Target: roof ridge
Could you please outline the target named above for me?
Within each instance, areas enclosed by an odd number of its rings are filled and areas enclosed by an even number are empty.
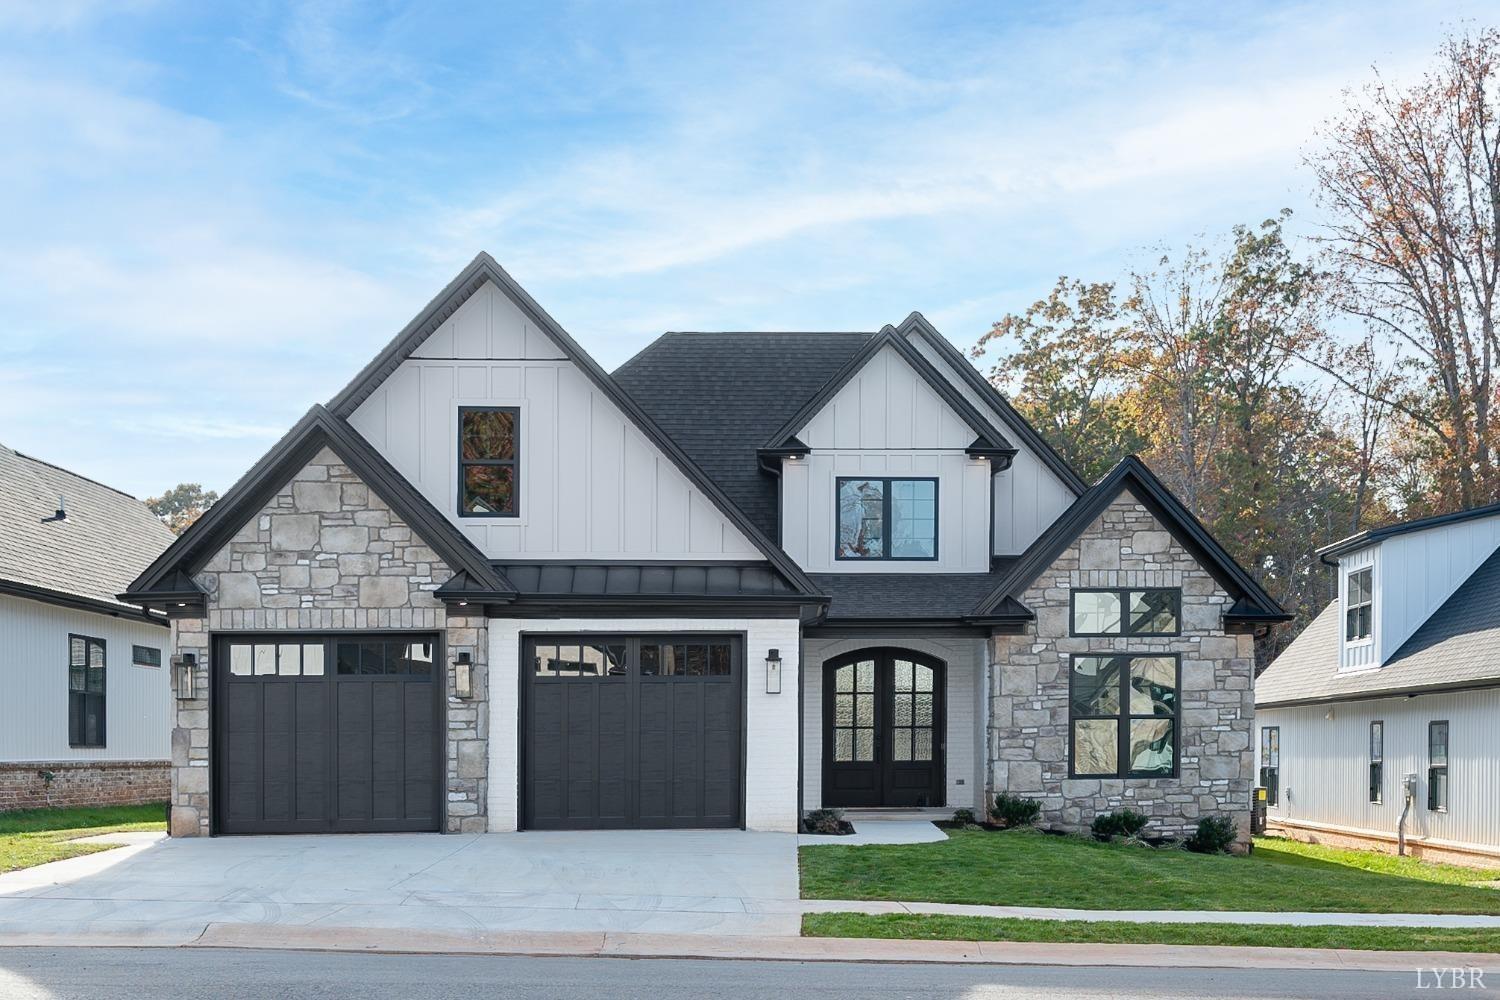
[[[132,500],[140,500],[136,496],[92,478],[73,471],[57,464],[14,449],[10,449],[16,456],[47,467],[100,487]]]

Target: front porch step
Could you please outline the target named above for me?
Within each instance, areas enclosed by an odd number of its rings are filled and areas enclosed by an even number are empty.
[[[841,810],[844,819],[856,825],[861,821],[900,820],[952,820],[955,807],[888,807],[886,808],[847,808]]]

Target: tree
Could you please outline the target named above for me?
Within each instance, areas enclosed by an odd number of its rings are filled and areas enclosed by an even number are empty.
[[[181,534],[219,498],[215,491],[205,491],[199,483],[182,483],[166,491],[160,496],[148,498],[145,502],[148,508],[176,534]]]
[[[1437,66],[1413,86],[1398,89],[1379,78],[1348,98],[1344,112],[1326,127],[1327,148],[1311,161],[1331,223],[1325,243],[1338,274],[1338,307],[1366,324],[1386,353],[1402,352],[1391,377],[1365,385],[1325,355],[1319,364],[1335,382],[1377,401],[1424,441],[1414,443],[1432,458],[1427,493],[1418,506],[1449,510],[1492,502],[1500,488],[1494,367],[1500,347],[1496,327],[1496,295],[1500,272],[1500,31],[1490,29],[1449,37],[1441,47]]]

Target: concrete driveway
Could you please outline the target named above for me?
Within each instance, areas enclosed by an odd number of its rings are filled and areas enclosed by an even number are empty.
[[[122,835],[137,841],[129,847],[0,875],[0,935],[133,935],[145,942],[190,939],[211,924],[265,924],[477,932],[548,931],[742,935],[796,935],[800,919],[795,835],[718,831],[613,831],[471,835],[416,834],[248,837],[167,840],[154,835]]]

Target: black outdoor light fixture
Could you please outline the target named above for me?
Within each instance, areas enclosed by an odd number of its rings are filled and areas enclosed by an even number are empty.
[[[472,699],[472,661],[470,653],[466,651],[462,651],[456,654],[454,662],[454,694],[458,699],[467,700]]]
[[[776,694],[781,692],[781,660],[778,648],[770,648],[766,657],[766,692],[770,694]]]
[[[171,662],[174,673],[174,682],[177,699],[182,700],[190,700],[196,697],[196,681],[195,676],[196,658],[193,653],[185,653],[172,656]]]

